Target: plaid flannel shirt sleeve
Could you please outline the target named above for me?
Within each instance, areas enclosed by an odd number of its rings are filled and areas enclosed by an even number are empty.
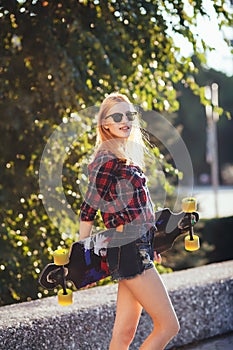
[[[105,202],[108,195],[109,189],[115,177],[114,173],[117,163],[117,158],[110,158],[105,155],[101,155],[96,158],[88,167],[89,179],[88,188],[86,193],[84,202],[82,203],[81,208],[80,217],[81,221],[93,221],[95,217],[97,210],[103,206],[104,200]]]

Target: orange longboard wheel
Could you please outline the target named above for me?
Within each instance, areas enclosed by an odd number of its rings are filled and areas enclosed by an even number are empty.
[[[191,213],[197,210],[197,202],[196,198],[192,197],[187,197],[182,200],[182,208],[183,212],[187,213]]]
[[[62,289],[58,291],[58,303],[62,306],[67,306],[72,304],[73,302],[73,294],[72,290],[68,289],[66,289],[67,294],[64,294],[64,293],[63,289]]]
[[[200,248],[200,244],[199,237],[197,235],[193,235],[193,240],[191,240],[189,235],[185,237],[185,249],[188,251],[195,251],[199,249]]]
[[[54,264],[60,266],[68,264],[69,260],[69,253],[68,249],[58,249],[53,252]]]

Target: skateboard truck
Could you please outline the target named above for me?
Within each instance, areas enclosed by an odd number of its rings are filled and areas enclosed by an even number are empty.
[[[192,213],[196,211],[197,210],[196,205],[197,207],[197,203],[196,198],[192,197],[187,197],[182,200],[182,208],[183,212],[185,212],[189,222],[188,224],[189,228],[189,233],[185,238],[185,249],[188,251],[194,251],[199,249],[200,247],[199,237],[198,236],[194,234],[192,218]]]
[[[67,306],[71,304],[72,304],[73,300],[72,301],[73,293],[71,289],[66,288],[65,267],[63,266],[69,263],[69,251],[66,249],[58,249],[53,252],[54,264],[58,266],[58,268],[59,272],[56,273],[60,273],[60,284],[62,288],[58,292],[58,303],[63,306]]]

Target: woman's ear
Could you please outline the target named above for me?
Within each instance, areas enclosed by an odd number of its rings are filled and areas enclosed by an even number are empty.
[[[106,130],[109,130],[109,128],[105,126],[102,127]]]

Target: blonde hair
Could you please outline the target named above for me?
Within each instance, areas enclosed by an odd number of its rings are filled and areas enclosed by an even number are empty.
[[[107,150],[111,152],[118,158],[126,161],[130,163],[133,163],[142,167],[144,166],[144,155],[146,148],[141,131],[140,126],[140,122],[138,118],[134,119],[132,126],[132,130],[126,144],[125,148],[122,147],[122,143],[110,133],[110,131],[103,127],[103,119],[107,116],[109,110],[116,104],[123,102],[130,104],[131,103],[127,96],[119,93],[110,93],[103,101],[100,107],[99,112],[97,116],[97,136],[95,150],[95,155],[102,150]]]

